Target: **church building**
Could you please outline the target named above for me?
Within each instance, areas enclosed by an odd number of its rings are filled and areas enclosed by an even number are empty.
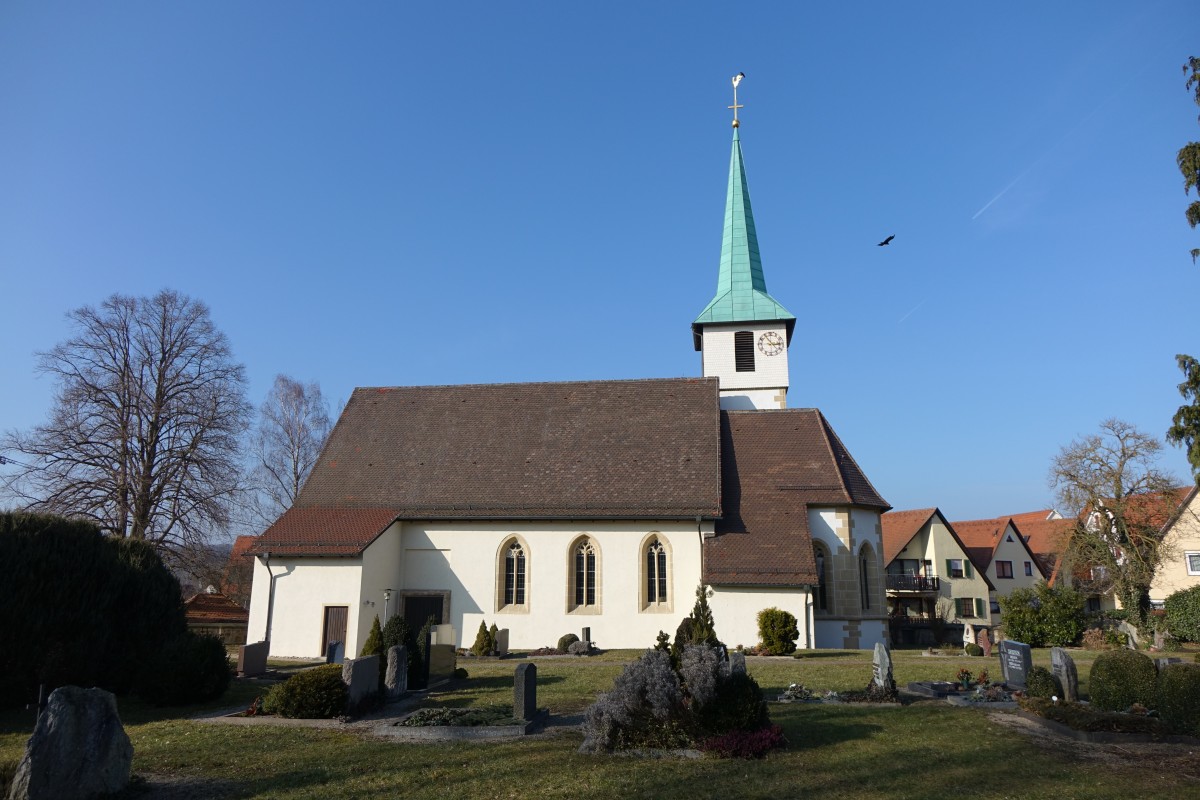
[[[868,648],[887,637],[881,515],[888,507],[818,409],[787,407],[789,347],[796,319],[767,291],[735,118],[717,293],[691,325],[694,346],[701,354],[702,378],[366,388],[355,389],[296,501],[257,541],[248,641],[268,640],[273,656],[316,657],[330,641],[344,640],[347,655],[358,653],[374,619],[400,614],[419,627],[428,617],[453,625],[458,646],[470,646],[481,620],[508,630],[511,649],[552,646],[561,635],[588,629],[601,648],[650,648],[660,630],[671,634],[692,608],[698,584],[708,588],[718,636],[730,646],[758,643],[757,613],[773,606],[798,618],[800,648]]]

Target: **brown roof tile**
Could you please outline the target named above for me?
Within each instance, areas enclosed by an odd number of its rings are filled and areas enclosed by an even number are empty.
[[[893,511],[883,514],[881,519],[883,540],[883,561],[885,565],[894,560],[897,556],[938,510],[934,507],[924,509]]]
[[[967,551],[968,556],[979,570],[984,572],[991,563],[993,554],[1002,533],[1008,525],[1009,517],[995,519],[962,521],[955,521],[951,525]]]
[[[291,556],[344,557],[358,555],[386,529],[399,516],[395,510],[382,509],[293,508],[286,512],[251,545],[249,553]]]
[[[356,389],[294,505],[298,508],[388,508],[407,518],[603,518],[716,516],[720,509],[718,434],[718,381],[708,378]]]
[[[855,463],[821,413],[814,409],[721,412],[721,439],[723,516],[716,523],[716,536],[704,542],[704,579],[707,583],[753,585],[795,585],[816,583],[816,575],[811,536],[807,523],[809,506],[852,505],[886,510],[888,506]]]
[[[185,602],[185,615],[188,623],[248,623],[249,612],[222,594],[218,593],[210,594],[200,592]]]

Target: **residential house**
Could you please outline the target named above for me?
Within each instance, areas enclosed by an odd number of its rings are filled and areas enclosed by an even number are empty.
[[[1047,579],[1047,573],[1010,516],[991,519],[952,522],[952,527],[966,548],[971,560],[987,578],[991,587],[989,604],[992,624],[1002,624],[1002,616],[998,600],[1018,588],[1030,588]]]
[[[1150,588],[1151,604],[1159,608],[1172,593],[1200,585],[1200,487],[1193,486],[1175,490],[1180,502],[1177,511],[1166,523],[1163,541],[1163,557],[1160,561]]]

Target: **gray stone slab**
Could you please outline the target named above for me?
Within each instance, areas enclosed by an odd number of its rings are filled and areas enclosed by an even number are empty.
[[[243,645],[239,647],[237,671],[238,677],[253,677],[264,674],[267,668],[267,661],[270,643],[265,640],[254,644]]]
[[[115,697],[105,690],[65,686],[51,693],[46,708],[39,717],[33,734],[28,741],[23,759],[19,762],[8,796],[9,800],[79,800],[119,792],[128,784],[133,753],[133,747],[119,719]]]
[[[1032,653],[1029,645],[1011,640],[1003,640],[1000,644],[1000,658],[1003,677],[1005,684],[1010,688],[1024,689],[1027,685],[1028,674],[1032,668]]]
[[[1075,702],[1079,700],[1078,677],[1077,668],[1070,654],[1064,649],[1060,647],[1054,647],[1051,651],[1051,664],[1053,674],[1058,678],[1063,690],[1063,699],[1068,702]]]
[[[891,691],[895,689],[895,684],[890,649],[885,642],[877,642],[874,649],[873,666],[873,681],[876,686],[886,690]]]
[[[340,641],[332,641],[327,644],[325,657],[326,659],[326,664],[339,664],[344,663],[344,642]]]
[[[347,706],[349,710],[353,711],[363,704],[371,695],[379,692],[379,655],[371,655],[353,659],[346,659],[342,666],[342,679],[348,689]]]
[[[427,686],[434,686],[452,679],[457,666],[456,659],[456,648],[449,644],[431,644],[428,652],[429,656]]]
[[[510,633],[509,629],[498,629],[496,636],[496,652],[498,656],[506,656],[509,651],[509,645]]]
[[[384,686],[385,700],[389,702],[396,702],[406,693],[407,689],[408,658],[407,649],[404,645],[397,645],[389,648],[387,655],[387,663]]]
[[[731,675],[736,674],[746,674],[746,658],[744,653],[740,652],[733,652],[729,654],[729,672]]]
[[[537,688],[536,684],[537,668],[535,664],[529,663],[522,663],[515,668],[513,711],[514,718],[528,721],[535,718],[537,711]]]

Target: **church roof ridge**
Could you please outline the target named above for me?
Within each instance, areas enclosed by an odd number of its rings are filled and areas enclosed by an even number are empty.
[[[711,376],[680,376],[674,377],[623,378],[611,379],[587,379],[552,381],[510,381],[491,383],[484,382],[453,384],[422,384],[379,386],[356,386],[352,392],[380,392],[422,390],[470,389],[477,388],[495,389],[506,387],[520,387],[527,388],[536,387],[605,385],[610,384],[631,384],[648,383],[661,384],[674,382],[684,384],[717,382],[718,378]]]
[[[696,350],[700,350],[700,327],[705,324],[762,321],[785,321],[789,342],[796,318],[768,293],[765,281],[738,131],[734,129],[717,289],[713,298],[692,324]]]

